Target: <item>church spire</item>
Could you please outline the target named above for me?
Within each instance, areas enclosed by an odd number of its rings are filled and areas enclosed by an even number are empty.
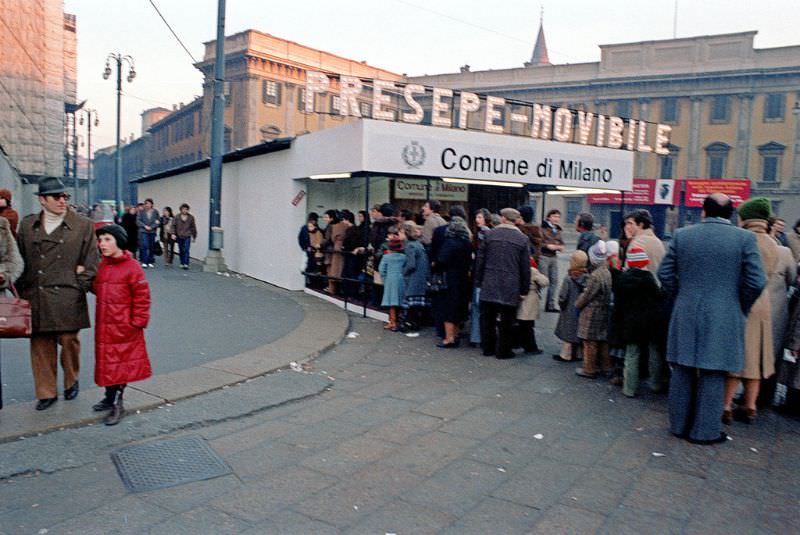
[[[545,40],[543,25],[543,7],[541,7],[540,24],[536,41],[530,62],[526,63],[526,66],[535,66],[550,65],[550,63]]]

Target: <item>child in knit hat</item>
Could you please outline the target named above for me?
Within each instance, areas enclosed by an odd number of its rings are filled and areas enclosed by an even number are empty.
[[[575,307],[575,303],[578,297],[585,288],[588,269],[588,257],[585,252],[578,250],[571,255],[569,270],[562,283],[558,298],[558,302],[560,310],[559,317],[554,334],[562,341],[562,348],[560,354],[554,354],[552,359],[563,362],[567,362],[581,358],[581,342],[577,335],[579,312]]]
[[[105,397],[92,407],[95,412],[111,411],[103,422],[107,425],[116,425],[124,415],[123,392],[128,383],[149,378],[152,373],[143,330],[148,326],[150,315],[150,292],[148,282],[140,265],[125,248],[127,237],[125,230],[120,225],[110,224],[97,229],[98,246],[102,256],[93,285],[93,291],[96,295],[95,332],[95,384],[105,388]]]
[[[637,395],[639,380],[639,365],[641,357],[647,352],[651,387],[654,391],[661,391],[664,387],[665,376],[664,368],[657,342],[663,333],[658,332],[661,322],[657,316],[661,309],[660,302],[662,298],[661,290],[652,273],[646,269],[650,262],[646,251],[638,246],[628,250],[626,258],[629,269],[620,274],[614,287],[615,305],[619,312],[618,337],[626,346],[623,376],[623,394],[629,398]]]
[[[390,230],[386,244],[386,248],[379,264],[379,272],[383,280],[384,287],[381,307],[389,307],[389,321],[385,327],[387,330],[398,331],[397,321],[399,308],[403,304],[405,289],[403,275],[406,259],[404,252],[404,243],[399,234],[399,229],[393,226]]]
[[[599,373],[606,375],[612,368],[608,343],[609,310],[612,288],[612,281],[606,260],[607,250],[605,242],[599,241],[589,248],[589,259],[592,266],[591,273],[587,281],[586,288],[576,301],[575,306],[581,311],[578,323],[578,336],[582,341],[584,362],[584,366],[575,370],[577,375],[588,378],[596,378]]]

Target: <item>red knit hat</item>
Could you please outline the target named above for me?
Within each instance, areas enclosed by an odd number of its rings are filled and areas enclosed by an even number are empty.
[[[639,247],[635,247],[628,250],[626,254],[626,259],[628,266],[636,268],[645,268],[650,262],[649,258],[645,250]]]

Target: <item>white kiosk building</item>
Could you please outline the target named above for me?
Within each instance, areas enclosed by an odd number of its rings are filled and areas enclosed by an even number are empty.
[[[631,191],[633,184],[633,149],[609,148],[603,144],[571,143],[533,137],[363,118],[353,123],[292,138],[278,139],[229,153],[224,157],[221,200],[225,261],[231,270],[289,290],[303,290],[305,253],[298,247],[297,236],[309,212],[330,209],[368,209],[372,204],[388,202],[394,188],[423,188],[417,195],[430,195],[430,191],[464,191],[469,185],[517,188],[530,184],[568,191]],[[138,179],[139,198],[153,198],[159,206],[189,204],[197,221],[199,236],[191,251],[193,258],[205,258],[208,242],[209,166],[208,160]]]

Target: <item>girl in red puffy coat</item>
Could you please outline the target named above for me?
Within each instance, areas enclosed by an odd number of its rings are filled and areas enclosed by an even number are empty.
[[[122,249],[126,246],[127,236],[125,230],[119,225],[107,225],[95,231],[102,256],[93,287],[96,298],[95,334],[95,382],[106,389],[105,398],[93,406],[94,411],[112,411],[103,422],[107,425],[116,425],[124,415],[123,392],[127,383],[149,378],[152,373],[145,343],[144,332],[150,318],[150,290],[142,268],[129,252]]]

